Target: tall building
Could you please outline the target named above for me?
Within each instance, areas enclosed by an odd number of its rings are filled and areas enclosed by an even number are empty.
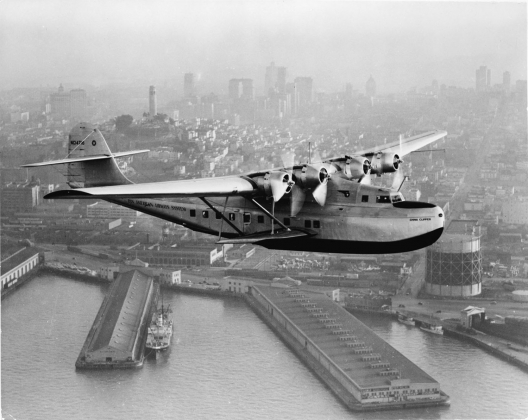
[[[489,68],[488,70],[486,66],[480,66],[480,68],[476,70],[476,91],[478,92],[482,92],[488,90],[491,85],[491,71]]]
[[[276,88],[279,94],[283,95],[286,91],[287,75],[287,71],[286,67],[278,67],[277,70],[277,75]]]
[[[305,107],[313,102],[313,79],[310,77],[297,77],[294,81],[295,89],[298,96],[299,109]]]
[[[265,78],[265,93],[266,97],[269,93],[269,90],[275,88],[277,81],[277,75],[278,71],[276,66],[274,62],[273,62],[269,65],[271,66],[266,67]]]
[[[239,99],[242,95],[242,86],[241,79],[231,79],[229,80],[228,91],[229,99],[235,101]]]
[[[58,92],[50,95],[50,110],[52,115],[59,117],[66,118],[70,117],[70,94],[64,92],[64,89],[61,83],[58,89]]]
[[[192,73],[186,73],[184,76],[184,97],[188,98],[189,97],[196,95],[195,91],[194,74]]]
[[[371,97],[377,96],[376,95],[376,83],[371,75],[367,82],[366,83],[366,96]]]
[[[1,194],[0,192],[2,212],[6,214],[10,214],[14,212],[25,212],[30,211],[41,203],[41,196],[39,195],[40,187],[37,183],[34,182],[30,183],[10,183],[1,187]]]
[[[507,71],[503,73],[503,90],[506,92],[510,92],[511,78],[510,72]]]
[[[255,97],[255,93],[252,79],[241,79],[242,89],[242,97],[245,99],[249,100],[253,100]]]
[[[157,113],[157,109],[156,92],[155,86],[150,86],[149,91],[149,113],[151,117],[153,117],[158,114]]]
[[[235,101],[240,99],[251,100],[255,99],[255,93],[252,79],[230,79],[228,88],[229,98]]]
[[[70,91],[70,107],[71,109],[70,114],[72,118],[80,119],[81,120],[86,118],[87,104],[87,100],[86,91],[83,89],[74,89]]]

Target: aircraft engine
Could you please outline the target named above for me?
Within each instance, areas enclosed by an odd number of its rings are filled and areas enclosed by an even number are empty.
[[[384,173],[391,173],[397,171],[400,165],[401,161],[399,155],[394,153],[379,153],[373,156],[372,160],[371,173],[380,176]]]
[[[371,163],[369,159],[360,157],[356,158],[348,157],[345,162],[344,172],[348,179],[360,179],[369,173],[369,171],[371,168]]]
[[[286,172],[280,171],[267,172],[264,176],[261,176],[254,178],[260,190],[268,197],[272,197],[275,202],[279,201],[283,195],[290,192],[294,183],[291,179],[290,174]]]
[[[319,205],[324,206],[326,200],[327,190],[327,186],[330,176],[329,172],[335,171],[335,168],[330,165],[322,164],[317,164],[315,165],[309,164],[307,165],[294,167],[293,174],[293,178],[295,182],[295,186],[293,192],[296,197],[294,201],[300,202],[302,207],[302,202],[304,202],[304,190],[310,190],[314,198]]]
[[[304,189],[314,189],[318,187],[327,183],[329,176],[327,168],[323,164],[313,165],[310,164],[299,167],[294,167],[293,178],[296,184]]]

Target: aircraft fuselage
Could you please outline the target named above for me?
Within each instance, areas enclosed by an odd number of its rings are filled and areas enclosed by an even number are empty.
[[[404,252],[422,248],[432,244],[441,236],[444,226],[444,214],[440,207],[427,203],[400,201],[387,190],[339,179],[332,180],[329,197],[324,207],[319,206],[313,199],[307,198],[300,212],[293,217],[290,214],[291,198],[286,198],[275,204],[275,217],[288,227],[308,232],[314,236],[286,239],[266,239],[256,244],[272,249],[298,250],[303,251],[345,253],[389,253]],[[235,196],[227,198],[210,198],[206,200],[219,212],[214,211],[205,203],[198,199],[191,199],[187,202],[151,199],[124,198],[107,200],[189,228],[197,231],[227,238],[239,237],[241,233],[246,235],[276,231],[282,228],[272,220],[248,198]],[[271,201],[258,197],[257,202],[271,212]],[[229,224],[218,214],[223,213]],[[238,230],[234,229],[229,223],[235,226]]]

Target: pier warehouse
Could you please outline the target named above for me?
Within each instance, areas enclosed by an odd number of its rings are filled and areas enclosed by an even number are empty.
[[[280,290],[264,286],[254,287],[250,291],[251,296],[259,303],[254,306],[273,328],[335,393],[350,409],[359,411],[391,409],[443,405],[448,403],[448,396],[440,390],[439,383],[378,336],[364,324],[322,293],[303,291],[296,289]]]
[[[113,283],[101,306],[76,363],[76,368],[125,368],[142,366],[144,355],[144,345],[146,338],[146,333],[153,311],[157,304],[158,286],[154,284],[153,279],[136,270],[120,274]]]
[[[40,261],[39,252],[36,248],[25,248],[10,256],[1,262],[1,278],[2,296],[10,288],[14,286],[22,277],[30,272],[39,265]]]

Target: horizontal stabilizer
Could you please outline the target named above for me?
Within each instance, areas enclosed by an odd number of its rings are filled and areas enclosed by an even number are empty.
[[[148,152],[150,150],[145,150],[131,151],[125,152],[121,152],[115,153],[111,155],[100,155],[77,157],[67,158],[53,161],[49,161],[29,164],[21,165],[21,167],[37,167],[54,165],[65,164],[80,162],[102,160],[113,158],[111,157],[117,158],[131,155]]]
[[[229,239],[223,239],[217,242],[219,244],[236,244],[255,243],[266,240],[280,240],[303,237],[316,235],[316,233],[308,230],[304,231],[298,230],[281,230],[283,231],[278,231],[273,234],[269,232],[253,234]]]

